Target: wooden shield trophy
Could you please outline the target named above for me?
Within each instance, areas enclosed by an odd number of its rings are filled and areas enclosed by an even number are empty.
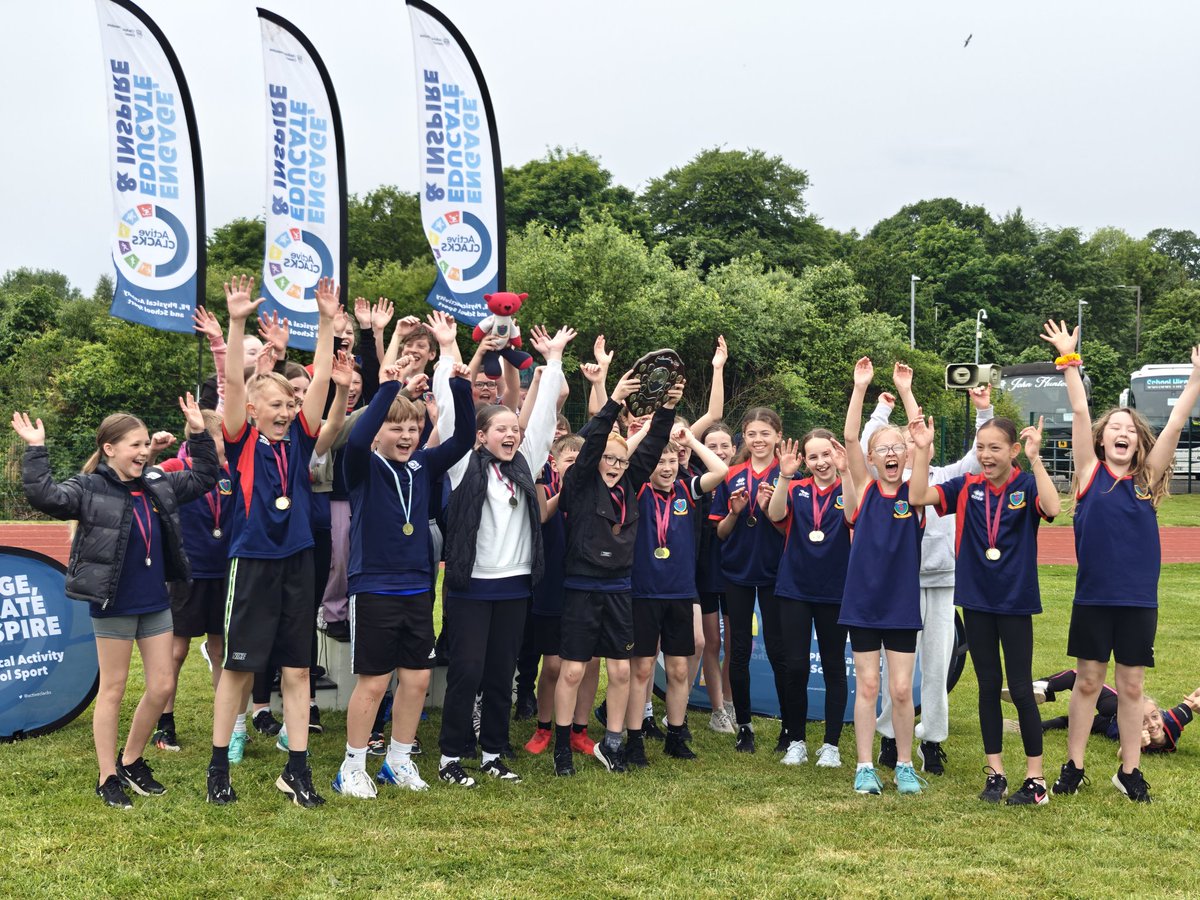
[[[632,368],[633,374],[640,379],[640,389],[626,399],[626,405],[633,416],[640,417],[651,414],[662,405],[667,392],[676,384],[684,380],[684,365],[679,355],[673,349],[660,349],[649,353],[640,358]]]

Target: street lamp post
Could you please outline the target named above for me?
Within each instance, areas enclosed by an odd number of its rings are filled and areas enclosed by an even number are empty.
[[[910,276],[910,348],[915,348],[915,283],[921,280],[919,276],[914,274]]]
[[[1136,314],[1135,337],[1135,358],[1140,352],[1141,309],[1141,285],[1117,285],[1118,288],[1125,289],[1130,289],[1136,291]]]
[[[1078,303],[1078,337],[1076,349],[1077,353],[1081,352],[1082,338],[1082,323],[1083,307],[1088,305],[1088,301],[1079,298]]]
[[[975,342],[975,349],[974,360],[976,365],[979,365],[981,330],[981,320],[986,321],[988,317],[986,310],[978,309],[976,319]]]

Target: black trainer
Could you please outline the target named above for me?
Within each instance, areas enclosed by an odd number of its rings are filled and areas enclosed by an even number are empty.
[[[885,737],[881,737],[880,748],[878,759],[878,764],[890,768],[895,769],[897,762],[897,751],[896,742],[894,738]]]
[[[508,768],[501,757],[497,758],[483,764],[480,769],[481,773],[486,774],[497,780],[513,784],[517,784],[521,783],[521,779],[519,775]]]
[[[265,736],[273,737],[278,735],[282,727],[281,723],[274,717],[270,709],[263,708],[253,715],[253,724],[256,731]]]
[[[178,742],[175,729],[170,728],[156,730],[151,739],[151,743],[159,750],[178,752],[181,748]]]
[[[645,753],[644,741],[640,735],[638,737],[629,739],[626,744],[625,751],[625,758],[627,766],[639,768],[647,768],[649,763]]]
[[[476,786],[476,781],[470,776],[465,771],[458,760],[453,759],[439,769],[439,777],[442,781],[462,787],[467,788],[472,788]]]
[[[1076,767],[1072,760],[1068,760],[1061,768],[1059,777],[1054,784],[1051,789],[1054,794],[1063,795],[1075,794],[1081,786],[1090,786],[1090,780],[1086,776],[1083,769]]]
[[[653,716],[647,716],[643,718],[642,729],[644,739],[665,740],[665,733],[660,729]]]
[[[606,702],[602,702],[594,711],[595,717],[600,724],[607,729],[607,713]]]
[[[116,769],[117,776],[123,785],[131,789],[136,793],[143,796],[161,795],[165,793],[165,787],[153,778],[152,770],[142,756],[127,766],[121,763],[123,749],[117,752]]]
[[[678,759],[685,760],[693,760],[698,757],[690,748],[687,742],[682,734],[676,734],[668,733],[665,741],[664,750],[665,755]]]
[[[593,754],[605,767],[609,772],[622,773],[627,771],[624,748],[619,747],[614,750],[607,747],[604,740],[595,742]]]
[[[1124,773],[1123,768],[1119,767],[1112,780],[1113,784],[1132,801],[1146,803],[1150,803],[1149,785],[1145,780],[1140,770],[1136,768],[1130,773]]]
[[[917,752],[922,762],[922,768],[925,773],[939,776],[944,774],[947,755],[939,742],[921,741]]]
[[[527,720],[537,714],[537,703],[536,696],[533,692],[521,691],[518,695],[515,706],[514,718],[519,721]]]
[[[689,727],[687,717],[685,713],[682,729],[683,739],[689,743],[694,739]]]
[[[312,808],[324,804],[325,800],[316,792],[313,786],[311,769],[307,767],[299,773],[295,773],[286,768],[276,781],[276,787],[291,799],[296,805],[306,808]]]
[[[992,803],[1000,803],[1007,793],[1007,780],[1005,775],[996,772],[990,767],[984,767],[984,772],[988,775],[984,790],[979,795],[979,799]]]
[[[782,754],[787,752],[792,742],[790,737],[785,729],[781,729],[774,751],[777,754]]]
[[[111,775],[102,783],[98,783],[95,792],[108,807],[123,809],[132,809],[132,803],[123,788],[120,779],[115,775]]]
[[[310,733],[323,733],[323,727],[320,720],[320,714],[319,709],[316,705],[310,704],[309,709],[309,722],[308,727]]]
[[[422,751],[421,743],[419,737],[414,737],[412,744],[412,748],[410,752],[410,756],[420,755]]]
[[[1049,801],[1049,793],[1043,780],[1032,778],[1027,778],[1020,789],[1007,798],[1006,805],[1046,805]]]
[[[214,767],[209,767],[207,775],[207,802],[216,805],[227,805],[237,801],[237,797],[231,785],[229,771],[225,769],[221,769]]]
[[[555,743],[554,754],[555,776],[564,777],[574,776],[576,773],[573,763],[573,754],[569,743],[560,745],[561,744]]]
[[[738,734],[735,746],[736,752],[749,753],[754,753],[756,748],[755,745],[755,738],[753,728],[748,724],[738,726]]]

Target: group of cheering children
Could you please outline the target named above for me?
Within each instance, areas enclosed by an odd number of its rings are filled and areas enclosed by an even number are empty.
[[[692,426],[675,414],[684,385],[671,387],[653,416],[634,421],[623,404],[641,385],[630,371],[605,390],[611,355],[600,338],[583,373],[591,384],[590,421],[574,435],[558,412],[567,390],[561,359],[574,331],[531,329],[529,341],[545,360],[522,399],[512,378],[499,406],[478,364],[491,339],[463,366],[452,317],[403,318],[383,347],[391,304],[355,303],[362,334],[361,366],[348,354],[355,333],[332,281],[316,287],[319,328],[312,367],[285,362],[286,322],[259,317],[267,348],[248,361],[246,325],[258,309],[252,278],[225,285],[229,324],[227,344],[214,317],[199,309],[196,324],[219,350],[217,413],[181,397],[188,438],[176,458],[152,465],[173,438],[124,413],[105,418],[83,473],[58,484],[51,478],[42,423],[16,412],[12,426],[25,441],[24,483],[31,504],[55,517],[78,520],[67,575],[67,595],[90,603],[101,669],[92,727],[99,766],[98,795],[110,806],[129,807],[128,793],[163,794],[142,754],[157,723],[157,744],[177,749],[172,712],[178,674],[192,637],[207,635],[215,692],[208,802],[235,802],[229,769],[243,757],[248,702],[269,723],[270,672],[279,669],[284,719],[278,745],[289,757],[275,785],[299,806],[321,805],[308,762],[317,617],[332,559],[344,558],[354,690],[348,705],[346,753],[331,786],[343,796],[370,799],[381,784],[424,791],[416,733],[433,666],[443,651],[448,662],[437,777],[465,788],[476,783],[461,762],[479,746],[479,775],[517,783],[509,737],[514,672],[524,644],[541,657],[531,755],[552,749],[555,774],[574,775],[575,753],[589,754],[614,773],[648,765],[645,739],[660,736],[667,756],[694,760],[686,714],[690,689],[701,666],[712,707],[709,728],[736,735],[736,751],[754,753],[749,667],[757,609],[782,715],[777,749],[786,765],[806,764],[811,634],[815,633],[825,680],[824,734],[814,764],[839,768],[849,640],[856,674],[854,791],[881,794],[873,737],[900,793],[919,793],[927,783],[914,767],[914,740],[924,774],[943,773],[948,726],[946,680],[954,639],[954,605],[961,607],[978,684],[988,801],[1038,805],[1050,799],[1043,770],[1039,703],[1069,688],[1068,753],[1052,792],[1074,794],[1084,783],[1084,748],[1093,729],[1119,736],[1122,761],[1112,783],[1133,800],[1150,800],[1139,766],[1142,749],[1170,749],[1200,703],[1200,691],[1164,712],[1142,694],[1145,668],[1152,666],[1160,559],[1156,507],[1164,497],[1179,433],[1200,393],[1200,347],[1192,352],[1193,374],[1158,439],[1134,411],[1116,408],[1091,424],[1072,330],[1050,321],[1042,337],[1056,349],[1073,409],[1075,539],[1079,566],[1067,651],[1077,667],[1037,683],[1032,676],[1033,616],[1041,612],[1036,566],[1038,524],[1061,513],[1061,499],[1040,459],[1041,428],[993,417],[988,387],[973,390],[977,439],[964,460],[931,468],[932,429],[912,393],[912,371],[901,363],[863,431],[863,404],[875,374],[869,358],[856,363],[842,443],[826,428],[787,441],[777,412],[751,408],[736,434],[721,422],[725,344],[718,340],[709,411]],[[1027,763],[1021,787],[1010,795],[1003,761],[1001,696],[1015,704]],[[135,641],[142,657],[147,685],[120,751],[117,722]],[[593,744],[586,731],[602,657],[608,667],[602,738]],[[648,696],[659,651],[667,673],[665,734],[658,728]],[[346,495],[345,547],[326,493],[336,474]],[[442,647],[434,640],[434,593],[444,559]],[[395,683],[390,744],[381,741],[380,708]],[[923,721],[914,727],[913,676],[920,662]],[[369,755],[386,756],[373,779],[366,769]],[[1115,691],[1104,684],[1110,655],[1115,659]],[[898,401],[909,424],[888,421]]]

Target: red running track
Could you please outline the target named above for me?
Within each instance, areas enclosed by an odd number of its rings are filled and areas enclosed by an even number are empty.
[[[67,564],[70,540],[68,525],[60,523],[11,523],[0,523],[0,545],[31,549]],[[1162,558],[1164,563],[1200,563],[1200,527],[1164,527],[1160,529],[1162,540]],[[1069,527],[1041,527],[1039,531],[1039,563],[1075,565],[1073,530]]]

